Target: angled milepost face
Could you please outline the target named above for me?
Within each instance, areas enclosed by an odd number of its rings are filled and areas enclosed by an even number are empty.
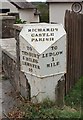
[[[67,71],[66,70],[66,33],[62,25],[58,24],[50,24],[44,23],[40,23],[38,24],[26,24],[23,28],[20,34],[20,50],[21,66],[21,70],[28,73],[39,76],[43,76],[57,74],[61,72]]]

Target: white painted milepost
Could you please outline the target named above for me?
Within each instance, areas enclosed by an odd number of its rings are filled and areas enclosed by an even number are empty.
[[[66,33],[62,25],[60,24],[52,24],[42,23],[39,23],[35,24],[27,24],[25,25],[20,33],[20,59],[21,71],[23,71],[26,75],[32,88],[31,96],[38,94],[38,92],[42,92],[43,93],[45,92],[44,96],[40,95],[39,100],[40,101],[47,96],[52,99],[56,98],[54,96],[55,86],[57,85],[57,81],[61,78],[60,77],[66,73]],[[51,90],[49,93],[49,85],[50,83]],[[34,86],[34,82],[35,84],[35,89]],[[50,82],[51,80],[51,84]]]

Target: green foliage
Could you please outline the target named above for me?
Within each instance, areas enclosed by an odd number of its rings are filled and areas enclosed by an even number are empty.
[[[81,117],[81,113],[79,112],[74,111],[76,112],[71,111],[63,110],[61,111],[60,112],[60,118],[80,118]]]
[[[76,84],[65,98],[66,105],[68,105],[77,109],[80,109],[81,105],[81,83],[83,80],[83,78],[81,78]]]
[[[8,80],[10,78],[8,76],[4,75],[2,76],[2,80]]]
[[[27,21],[23,21],[20,19],[16,19],[16,22],[14,23],[19,24],[25,24],[26,22]]]
[[[41,120],[44,119],[48,119],[48,120],[57,118],[61,119],[61,118],[65,119],[66,118],[71,118],[69,119],[74,118],[79,119],[81,116],[80,106],[81,104],[81,84],[83,80],[83,78],[79,80],[74,87],[65,98],[65,102],[67,106],[64,107],[63,110],[59,109],[56,107],[56,103],[49,100],[50,99],[45,99],[42,103],[38,104],[32,104],[34,103],[28,104],[28,106],[22,108],[22,109],[24,108],[28,108],[24,111],[26,111],[24,117],[30,118],[31,120],[35,120],[33,119],[37,118]]]
[[[80,112],[75,110],[76,109],[71,109],[71,107],[69,107],[65,106],[63,110],[56,108],[56,106],[55,102],[50,101],[49,99],[45,99],[42,103],[35,104],[30,102],[25,104],[25,103],[22,104],[21,109],[21,110],[25,111],[25,113],[23,117],[31,120],[37,119],[41,120],[46,119],[48,120],[58,118],[80,118]]]
[[[48,8],[48,4],[47,4],[43,2],[41,3],[34,3],[39,11],[40,13],[40,22],[47,22],[48,24],[49,20],[49,15]]]
[[[66,104],[63,109],[60,109],[56,107],[56,103],[49,100],[50,99],[46,99],[41,103],[37,103],[35,104],[31,102],[27,101],[23,102],[25,101],[22,101],[20,107],[19,105],[19,109],[21,112],[19,113],[23,113],[23,116],[21,116],[25,119],[30,120],[39,119],[37,120],[42,120],[44,119],[49,120],[58,118],[60,120],[64,120],[68,118],[70,120],[80,120],[78,119],[82,118],[83,115],[81,114],[81,110],[76,108],[80,108],[81,94],[81,84],[83,80],[83,78],[79,80],[74,87],[65,98],[65,102]]]
[[[55,102],[52,102],[48,97],[47,99],[43,99],[45,100],[41,103],[40,104],[42,108],[47,109],[55,106]]]

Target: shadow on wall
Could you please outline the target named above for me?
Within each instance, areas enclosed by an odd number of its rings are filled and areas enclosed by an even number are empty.
[[[29,102],[31,99],[31,90],[30,83],[29,85],[27,78],[26,80],[26,91],[27,89],[26,93],[27,91],[27,95]]]

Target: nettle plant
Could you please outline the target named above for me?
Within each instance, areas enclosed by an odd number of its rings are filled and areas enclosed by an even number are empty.
[[[27,21],[22,21],[22,19],[16,19],[16,22],[14,23],[19,24],[26,24]]]

